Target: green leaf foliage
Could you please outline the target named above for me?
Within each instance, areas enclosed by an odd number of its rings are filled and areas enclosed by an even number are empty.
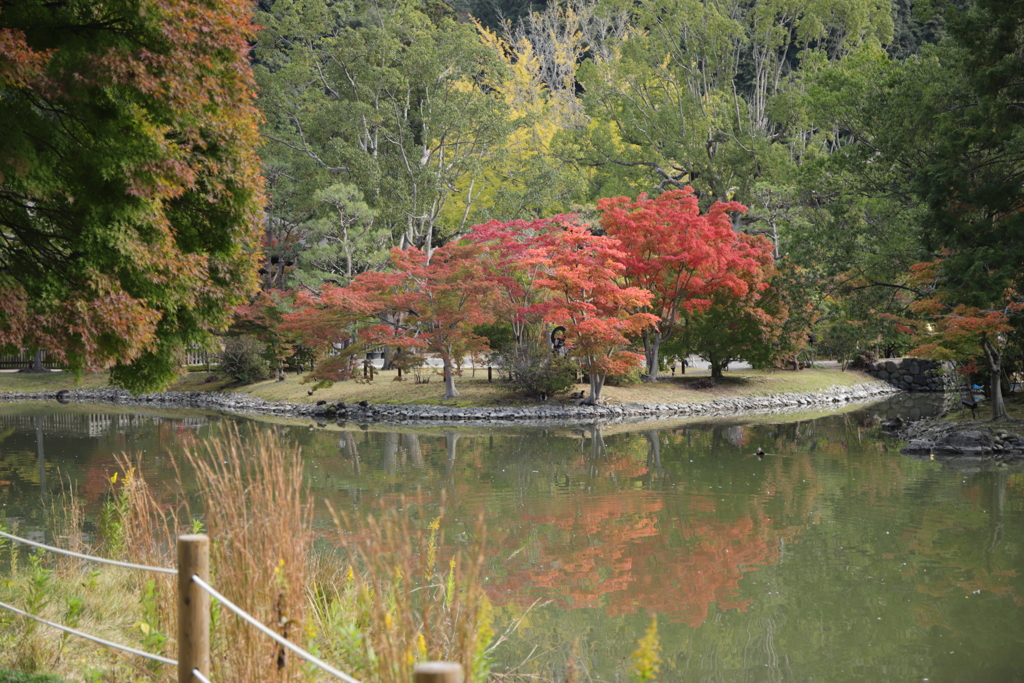
[[[0,185],[0,348],[45,348],[75,372],[112,366],[112,381],[135,391],[160,387],[178,375],[179,355],[186,345],[205,342],[210,331],[227,326],[232,306],[254,286],[253,259],[260,219],[261,185],[255,151],[256,121],[247,40],[253,29],[245,4],[115,0],[104,4],[30,1],[4,4],[0,17]]]

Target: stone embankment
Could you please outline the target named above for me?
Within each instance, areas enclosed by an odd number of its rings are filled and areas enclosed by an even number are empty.
[[[982,422],[951,423],[935,419],[925,419],[902,426],[897,432],[897,436],[910,442],[901,451],[905,456],[918,460],[937,461],[958,472],[969,473],[991,470],[1019,471],[1024,463],[1024,435],[1013,432],[998,423]]]
[[[899,389],[906,391],[928,391],[941,392],[945,390],[941,362],[931,360],[914,358],[905,358],[900,360],[882,360],[868,366],[865,371],[869,374]]]
[[[868,382],[852,386],[834,386],[819,392],[779,394],[753,397],[722,398],[700,403],[615,404],[596,406],[559,405],[548,403],[530,407],[504,408],[463,408],[428,405],[404,405],[335,403],[303,404],[266,401],[243,393],[171,392],[134,396],[125,390],[113,389],[64,391],[58,396],[52,393],[0,393],[2,401],[33,401],[58,399],[62,402],[104,403],[129,406],[147,406],[157,408],[183,408],[313,419],[319,422],[332,421],[366,423],[414,423],[425,426],[458,422],[519,424],[563,422],[619,422],[694,417],[720,417],[736,415],[792,412],[863,401],[898,392],[885,382]]]
[[[923,454],[998,456],[1003,455],[1013,459],[1024,457],[1024,436],[1010,431],[997,423],[983,422],[952,423],[934,419],[926,419],[910,423],[900,430],[899,437],[910,442],[901,451],[907,454]]]

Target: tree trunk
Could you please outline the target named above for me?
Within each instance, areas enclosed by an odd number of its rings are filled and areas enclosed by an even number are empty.
[[[723,363],[719,360],[715,359],[710,360],[711,378],[714,379],[723,379],[723,370],[725,363]]]
[[[447,456],[445,472],[445,477],[451,477],[452,475],[457,453],[456,450],[456,444],[459,435],[452,431],[445,431],[446,446]]]
[[[647,461],[649,479],[648,483],[651,484],[655,479],[660,482],[663,472],[661,460],[660,445],[660,436],[658,431],[651,430],[644,433],[649,443],[649,449]]]
[[[20,373],[49,373],[50,371],[43,366],[42,359],[43,349],[37,349],[35,352],[31,367],[19,370]]]
[[[992,413],[992,421],[1005,421],[1010,419],[1007,413],[1001,389],[1001,354],[985,333],[981,335],[981,345],[985,355],[990,377]]]
[[[597,459],[606,456],[606,447],[601,430],[600,426],[596,424],[590,426],[591,450],[591,459]]]
[[[646,381],[653,382],[658,381],[659,376],[660,356],[660,346],[662,342],[661,334],[656,330],[649,330],[644,332],[643,338],[646,361]]]
[[[360,474],[360,460],[358,452],[358,447],[354,437],[351,432],[344,432],[341,440],[345,454],[351,460],[354,474]]]
[[[603,374],[595,374],[591,373],[589,377],[590,395],[580,403],[583,405],[596,405],[601,402],[601,394],[606,376]]]
[[[459,393],[455,387],[454,374],[450,358],[445,358],[443,361],[443,369],[445,385],[445,393],[442,399],[451,399],[459,396]]]
[[[419,442],[418,435],[407,433],[402,435],[405,448],[414,465],[419,466],[425,465],[422,450]]]
[[[384,436],[384,446],[383,457],[385,473],[390,477],[395,476],[397,467],[397,457],[399,441],[399,434],[396,432],[386,432]]]

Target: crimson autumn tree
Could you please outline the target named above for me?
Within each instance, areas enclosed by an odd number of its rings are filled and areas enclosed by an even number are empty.
[[[735,288],[723,287],[711,293],[711,304],[689,316],[683,341],[685,347],[709,362],[712,378],[721,378],[724,369],[732,361],[744,359],[756,367],[767,366],[792,347],[792,341],[784,339],[787,308],[784,293],[769,287],[775,273],[771,242],[766,237],[741,234],[736,238],[745,248],[748,260],[732,272],[744,286]]]
[[[261,180],[255,150],[258,142],[247,39],[253,35],[250,3],[232,0],[199,3],[191,0],[116,0],[100,3],[55,3],[27,0],[0,6],[0,264],[0,349],[45,348],[74,371],[112,367],[111,382],[136,391],[158,388],[178,375],[181,351],[188,345],[207,342],[210,332],[228,326],[233,308],[255,287],[254,263],[262,202]]]
[[[297,301],[303,309],[286,317],[291,331],[306,343],[320,348],[348,346],[355,336],[367,344],[383,344],[414,352],[434,353],[441,359],[445,381],[445,400],[460,395],[455,386],[456,365],[470,352],[486,349],[486,340],[472,332],[474,327],[494,320],[494,285],[484,275],[481,245],[453,243],[435,249],[430,257],[415,247],[390,250],[390,270],[360,273],[347,287],[325,286],[316,298],[304,295]],[[339,359],[321,365],[314,377],[330,381],[344,378]],[[330,338],[331,333],[345,338]]]
[[[536,281],[553,294],[545,304],[545,321],[566,326],[566,343],[571,355],[579,358],[589,376],[590,393],[585,402],[589,404],[599,403],[606,377],[611,374],[625,374],[639,362],[639,356],[626,350],[629,344],[629,337],[638,335],[659,321],[656,315],[639,311],[650,304],[653,294],[639,287],[621,286],[618,281],[625,269],[619,242],[613,238],[593,235],[585,225],[571,225],[552,239],[546,270]]]
[[[736,202],[716,202],[702,216],[692,187],[669,191],[652,199],[642,192],[635,201],[623,196],[598,200],[602,226],[609,235],[618,239],[623,250],[624,278],[630,284],[650,292],[653,298],[643,309],[661,320],[642,332],[648,380],[658,380],[660,344],[673,336],[687,317],[707,310],[716,298],[740,298],[748,293],[750,279],[762,265],[761,252],[733,231],[729,212],[746,212],[746,207]]]
[[[487,349],[487,340],[473,333],[474,327],[494,320],[493,306],[495,301],[493,285],[485,276],[480,257],[483,247],[473,244],[451,243],[433,250],[429,257],[417,248],[392,249],[391,258],[393,267],[407,287],[397,289],[387,304],[390,309],[407,311],[400,324],[393,325],[395,345],[437,354],[442,362],[445,384],[444,399],[450,399],[460,395],[455,386],[456,365],[470,352]],[[375,290],[375,279],[390,274],[366,273],[353,286]]]
[[[503,223],[497,220],[472,227],[468,240],[486,247],[482,255],[488,278],[501,294],[500,312],[509,320],[516,343],[525,344],[528,326],[539,324],[543,320],[545,308],[544,302],[550,295],[537,279],[545,273],[550,264],[549,254],[555,242],[557,231],[579,222],[573,215],[557,215],[550,218],[530,221],[516,220]]]

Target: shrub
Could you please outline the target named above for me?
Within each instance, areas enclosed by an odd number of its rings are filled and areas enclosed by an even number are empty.
[[[855,356],[850,364],[850,368],[857,370],[864,370],[871,364],[875,363],[877,359],[876,355],[870,351],[865,351]]]
[[[271,372],[269,363],[263,354],[267,351],[265,345],[250,334],[226,338],[224,350],[221,355],[220,372],[229,376],[243,383],[252,383],[270,378]]]
[[[509,376],[513,390],[529,396],[554,395],[567,392],[575,386],[578,369],[576,362],[572,359],[554,356],[546,346],[534,343],[518,345],[510,345],[503,348],[494,358],[495,364]]]

